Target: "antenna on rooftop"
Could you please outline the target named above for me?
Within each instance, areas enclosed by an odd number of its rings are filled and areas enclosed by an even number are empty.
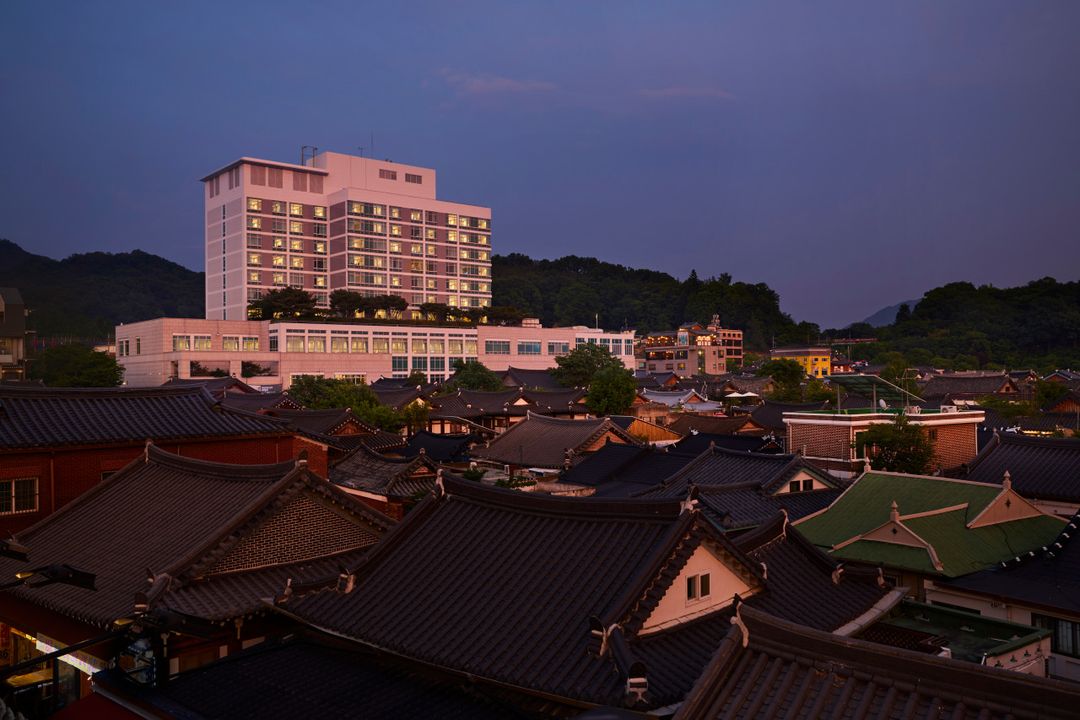
[[[316,146],[306,145],[302,145],[301,150],[300,165],[307,165],[309,158],[313,162],[314,158],[318,153],[318,149]]]

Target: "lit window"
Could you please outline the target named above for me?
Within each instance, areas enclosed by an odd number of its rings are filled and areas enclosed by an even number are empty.
[[[448,231],[447,238],[447,242],[457,242],[458,237],[456,231]]]
[[[290,249],[293,251],[303,251],[303,240],[299,239],[290,239]]]
[[[303,205],[299,203],[289,203],[289,214],[293,216],[299,217],[303,217]]]
[[[260,277],[260,273],[257,271],[250,271],[249,274],[248,279],[250,283],[259,283],[261,278]]]
[[[400,277],[396,276],[392,276],[391,279],[390,286],[395,288],[401,286],[401,281]]]
[[[304,265],[304,259],[301,257],[292,257],[290,261],[291,267],[295,269],[303,269]]]
[[[262,208],[262,200],[255,198],[248,198],[247,205],[249,211],[261,212]]]
[[[326,219],[327,215],[327,208],[324,206],[313,206],[313,214],[314,218],[319,219]]]
[[[303,335],[299,336],[290,336],[286,338],[286,352],[305,352],[305,341]]]
[[[410,213],[410,220],[414,222],[422,222],[422,215],[421,211],[417,210],[411,210]]]
[[[285,238],[281,237],[274,237],[272,245],[273,249],[280,250],[286,248],[286,243]]]
[[[447,225],[456,226],[458,223],[458,216],[454,214],[449,214],[446,221]]]
[[[259,351],[259,338],[256,336],[245,336],[243,339],[243,350],[248,351]]]
[[[411,340],[412,349],[412,353],[417,354],[426,354],[428,351],[428,344],[426,339],[420,338],[415,338]]]
[[[308,352],[313,353],[326,353],[326,340],[324,336],[313,336],[308,338]]]
[[[257,253],[252,253],[248,255],[248,265],[255,266],[261,265],[261,255]]]
[[[414,255],[421,255],[423,252],[423,248],[421,244],[410,244],[410,253]]]
[[[19,478],[0,481],[0,514],[12,514],[37,511],[38,507],[38,478]]]
[[[272,265],[276,267],[284,267],[286,263],[285,261],[286,259],[284,255],[274,255],[272,258]]]
[[[248,228],[253,229],[262,229],[262,219],[258,217],[248,217]]]
[[[326,288],[326,278],[321,276],[314,277],[314,283],[315,287],[320,288]]]
[[[425,238],[432,241],[436,240],[436,233],[435,229],[429,228],[425,230]]]
[[[186,351],[191,349],[191,340],[190,336],[185,336],[173,335],[173,351]]]
[[[389,244],[389,252],[401,253],[401,243],[396,241],[391,241]]]
[[[285,274],[276,272],[272,274],[272,281],[273,285],[277,285],[281,286],[285,285]]]
[[[367,353],[368,349],[368,342],[367,338],[362,338],[354,337],[350,339],[351,352],[356,353]]]
[[[232,352],[239,351],[240,347],[240,341],[238,336],[224,336],[222,339],[222,350]]]
[[[390,225],[390,234],[393,236],[401,236],[402,232],[401,230],[401,226],[397,225]]]
[[[289,226],[289,232],[293,234],[303,234],[303,223],[298,221],[290,221]]]
[[[209,351],[212,347],[212,340],[211,336],[194,336],[193,341],[193,349],[199,351]]]
[[[313,252],[317,254],[326,254],[326,243],[323,241],[316,241],[313,245]]]
[[[392,338],[390,345],[392,353],[407,353],[407,346],[405,338]]]
[[[435,245],[431,245],[429,244],[426,248],[427,256],[435,256],[437,251]]]

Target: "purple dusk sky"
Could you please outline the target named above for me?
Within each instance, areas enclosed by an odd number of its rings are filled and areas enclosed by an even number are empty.
[[[440,197],[493,207],[495,252],[547,257],[578,254],[685,277],[690,271],[770,284],[794,318],[837,327],[952,280],[1013,286],[1048,274],[1065,281],[1080,278],[1080,1],[958,0],[954,2],[613,2],[519,3],[139,2],[7,2],[0,9],[0,125],[7,168],[0,176],[0,235],[53,258],[84,251],[145,249],[201,270],[202,174],[244,154],[297,162],[301,144],[352,153],[375,133],[375,155],[438,169]]]

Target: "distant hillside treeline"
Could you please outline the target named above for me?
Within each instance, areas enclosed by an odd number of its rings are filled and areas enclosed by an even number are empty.
[[[633,327],[643,332],[672,329],[685,322],[696,321],[707,322],[715,312],[724,326],[744,329],[747,349],[762,351],[774,342],[778,344],[814,342],[819,334],[819,326],[809,323],[796,323],[780,309],[778,294],[766,285],[734,282],[727,273],[701,281],[694,272],[685,282],[658,271],[630,268],[589,258],[570,256],[555,260],[536,260],[517,253],[493,258],[493,304],[512,306],[541,319],[545,325],[594,325],[598,314],[600,326],[608,328]]]
[[[103,339],[111,336],[116,324],[167,316],[203,317],[204,312],[204,275],[154,255],[140,251],[115,254],[98,252],[73,255],[60,261],[27,252],[13,242],[0,239],[0,286],[18,287],[30,311],[30,326],[41,336],[68,336]]]
[[[977,286],[967,282],[951,283],[930,291],[906,314],[902,308],[893,324],[878,329],[861,322],[841,331],[828,331],[827,336],[877,337],[881,342],[859,347],[856,358],[881,360],[886,353],[901,353],[910,365],[951,366],[955,369],[974,369],[999,366],[1011,368],[1080,368],[1080,282],[1059,282],[1052,278],[1044,278],[1015,288],[997,288],[989,285]]]

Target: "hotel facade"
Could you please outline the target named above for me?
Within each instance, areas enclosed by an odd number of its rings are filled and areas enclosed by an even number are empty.
[[[598,344],[620,359],[629,370],[634,366],[634,331],[617,332],[579,326],[546,329],[536,320],[525,320],[521,326],[453,326],[197,319],[189,318],[162,318],[116,326],[117,360],[124,369],[126,386],[155,386],[171,380],[222,374],[240,378],[261,389],[287,389],[295,378],[303,375],[371,382],[381,377],[403,378],[418,370],[434,381],[452,376],[455,360],[475,359],[496,372],[510,368],[547,369],[555,366],[555,358],[568,353],[577,345]]]
[[[354,290],[366,296],[400,295],[414,307],[429,301],[464,308],[488,307],[491,300],[491,208],[437,200],[435,170],[324,151],[300,165],[243,157],[203,177],[205,205],[205,291],[207,319],[247,320],[249,303],[271,290],[291,286],[313,293],[319,305],[326,306],[330,292],[337,289]]]

